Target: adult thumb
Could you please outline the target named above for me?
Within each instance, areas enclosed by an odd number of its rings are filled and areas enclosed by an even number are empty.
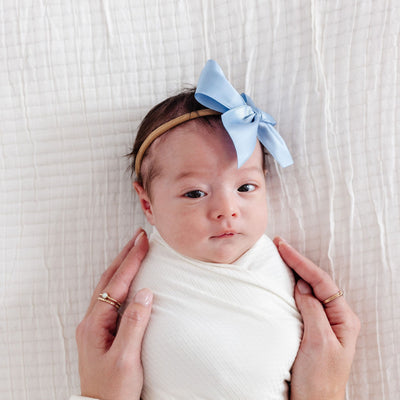
[[[136,293],[132,302],[127,307],[122,315],[117,335],[114,341],[113,345],[115,352],[125,352],[135,359],[140,360],[141,349],[143,337],[150,318],[153,298],[153,293],[148,289],[142,289]]]

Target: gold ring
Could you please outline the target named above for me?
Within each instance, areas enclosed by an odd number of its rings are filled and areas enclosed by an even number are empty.
[[[118,310],[121,306],[121,303],[119,302],[115,299],[110,296],[109,295],[107,292],[103,292],[102,294],[101,292],[97,299],[101,301],[105,302],[113,306]]]
[[[344,295],[344,291],[342,289],[333,295],[322,301],[322,304],[325,305],[340,297]]]

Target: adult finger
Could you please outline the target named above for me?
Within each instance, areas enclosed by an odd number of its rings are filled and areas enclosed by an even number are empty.
[[[95,289],[93,294],[86,314],[90,313],[97,301],[99,295],[108,284],[118,268],[119,268],[121,264],[134,245],[137,238],[143,231],[140,227],[134,235],[124,247],[108,268],[104,272],[101,277]]]
[[[319,300],[314,297],[311,287],[304,281],[300,279],[297,283],[295,289],[295,296],[296,304],[302,316],[304,324],[304,331],[302,340],[304,344],[303,349],[307,348],[314,352],[316,351],[316,347],[321,347],[326,343],[328,339],[335,339],[332,329],[324,309]]]
[[[146,234],[143,230],[142,232],[140,232],[135,241],[134,245],[127,254],[120,266],[115,272],[106,286],[99,290],[101,292],[105,292],[120,303],[124,302],[127,296],[131,284],[140,266],[142,261],[146,254],[149,246]],[[100,301],[96,301],[93,309],[93,313],[102,315],[102,319],[103,321],[108,319],[106,314],[103,313],[106,308],[112,312],[118,309],[112,305]]]
[[[316,298],[321,302],[339,291],[338,287],[328,274],[298,252],[281,238],[277,236],[274,240],[280,254],[284,260],[302,279],[310,284]],[[342,295],[324,306],[324,310],[328,319],[332,329],[339,341],[343,344],[353,345],[358,335],[360,324],[358,318],[351,309]]]
[[[339,291],[338,287],[328,274],[316,265],[310,260],[301,254],[281,238],[279,237],[274,239],[275,246],[276,245],[281,256],[288,266],[292,268],[302,279],[310,284],[316,297],[321,301],[323,301]],[[340,304],[344,301],[343,296],[326,305],[327,308],[335,305]]]
[[[125,355],[127,360],[131,360],[131,362],[138,362],[140,359],[142,340],[150,318],[153,295],[149,289],[142,289],[136,293],[133,300],[127,307],[122,315],[118,331],[111,350],[113,352],[121,358],[121,353]]]

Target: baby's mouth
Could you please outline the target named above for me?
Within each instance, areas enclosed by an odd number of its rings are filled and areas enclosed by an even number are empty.
[[[236,235],[237,235],[237,233],[232,231],[228,231],[230,232],[223,232],[223,233],[210,237],[213,239],[220,239],[232,237]]]

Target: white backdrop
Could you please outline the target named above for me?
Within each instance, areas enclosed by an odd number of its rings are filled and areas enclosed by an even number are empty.
[[[400,396],[400,293],[399,272],[400,250],[400,138],[399,73],[400,3],[396,0],[303,0],[291,1],[269,0],[178,0],[94,1],[84,0],[0,1],[0,252],[0,398],[5,399],[61,399],[80,391],[74,329],[83,316],[95,284],[104,269],[139,226],[146,226],[131,187],[125,154],[133,142],[137,126],[149,107],[188,84],[195,84],[208,57],[217,60],[234,86],[250,95],[258,106],[274,116],[296,162],[284,171],[270,162],[269,187],[269,235],[280,234],[335,277],[363,324],[348,391],[347,399],[397,400]]]

